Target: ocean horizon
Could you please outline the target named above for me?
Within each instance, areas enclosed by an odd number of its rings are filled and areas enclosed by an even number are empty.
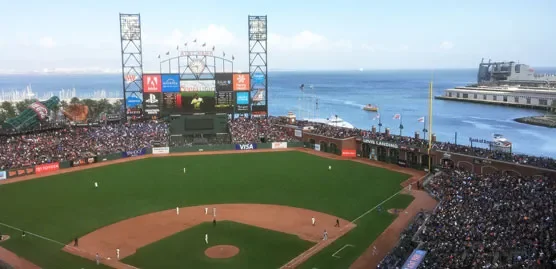
[[[433,79],[434,95],[441,95],[445,89],[475,83],[478,69],[463,69],[379,70],[354,70],[330,71],[324,70],[302,71],[269,71],[269,114],[277,116],[293,112],[302,118],[325,118],[337,115],[358,128],[367,129],[378,125],[375,113],[362,110],[367,103],[379,106],[383,128],[390,128],[392,134],[400,134],[400,122],[404,127],[401,134],[413,136],[416,131],[422,136],[423,123],[419,123],[418,118],[428,116],[428,84]],[[529,154],[556,157],[556,140],[552,138],[555,133],[554,129],[517,123],[513,119],[526,116],[543,115],[544,111],[521,108],[440,100],[433,100],[433,130],[438,140],[467,145],[470,138],[491,139],[494,133],[500,133],[512,141],[514,152],[520,152]],[[39,98],[50,94],[59,95],[62,89],[74,89],[78,98],[93,98],[103,92],[106,98],[122,98],[122,75],[117,73],[105,74],[51,74],[0,74],[0,94],[15,90],[21,90],[30,85]],[[536,68],[537,73],[556,73],[556,68]],[[402,114],[402,122],[393,119],[394,114]],[[302,93],[298,86],[302,84],[307,85]],[[473,145],[483,147],[487,145]]]

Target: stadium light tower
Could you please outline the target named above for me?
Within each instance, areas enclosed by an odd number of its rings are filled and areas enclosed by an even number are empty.
[[[248,16],[249,57],[249,66],[250,80],[251,84],[250,88],[252,104],[251,110],[253,115],[263,115],[268,118],[268,80],[267,47],[267,16]]]
[[[143,81],[142,83],[143,67],[141,29],[140,14],[124,14],[120,13],[120,28],[121,46],[122,66],[123,96],[124,112],[125,112],[128,120],[133,117],[142,117],[142,105]]]

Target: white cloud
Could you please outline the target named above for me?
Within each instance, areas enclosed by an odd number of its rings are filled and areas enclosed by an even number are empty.
[[[453,48],[454,46],[454,44],[452,42],[448,41],[444,41],[440,43],[440,48],[444,50],[449,50]]]
[[[52,37],[41,37],[39,41],[39,46],[43,47],[44,48],[51,48],[55,46],[56,44]]]

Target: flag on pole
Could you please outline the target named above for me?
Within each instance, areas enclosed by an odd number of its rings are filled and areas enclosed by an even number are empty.
[[[215,46],[213,46],[212,49],[212,51],[215,51]]]
[[[227,56],[226,55],[224,51],[223,53],[223,57]]]
[[[159,53],[158,58],[159,60],[161,56],[161,55]]]
[[[232,61],[236,59],[235,58],[232,54]]]
[[[170,53],[169,50],[166,54],[167,55],[171,54]]]
[[[193,43],[196,43],[197,41],[197,39],[194,39]]]
[[[425,117],[420,117],[418,120],[418,122],[424,122],[425,121]]]
[[[401,115],[399,114],[395,114],[393,118],[394,120],[398,120],[401,119]]]
[[[179,44],[176,48],[176,50],[179,50]]]
[[[184,45],[186,48],[188,46],[188,42],[185,42]]]
[[[202,44],[202,47],[205,47],[206,46],[206,42]]]
[[[305,90],[304,89],[304,84],[301,84],[299,88],[300,88],[301,91]]]
[[[378,114],[372,119],[375,120],[380,119],[380,114]]]

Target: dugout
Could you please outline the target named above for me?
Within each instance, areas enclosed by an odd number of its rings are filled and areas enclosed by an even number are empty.
[[[169,120],[170,142],[171,146],[203,145],[212,144],[227,144],[231,143],[231,138],[228,129],[228,114],[213,114],[209,115],[203,114],[198,115],[171,115]]]

